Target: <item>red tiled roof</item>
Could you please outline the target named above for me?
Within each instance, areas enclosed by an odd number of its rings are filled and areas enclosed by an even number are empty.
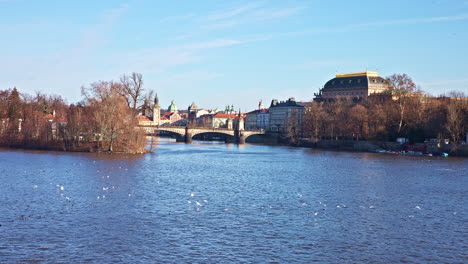
[[[138,121],[153,121],[151,119],[146,116],[138,116],[137,119],[138,117]]]
[[[168,112],[164,113],[165,114],[161,117],[165,117],[168,118],[173,114],[175,113],[173,112]]]
[[[212,117],[215,118],[232,118],[236,119],[238,117],[237,115],[227,114],[218,113]]]

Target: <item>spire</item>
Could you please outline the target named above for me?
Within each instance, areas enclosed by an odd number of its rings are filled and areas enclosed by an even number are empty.
[[[159,107],[159,99],[157,95],[157,93],[155,93],[154,103],[154,107]]]

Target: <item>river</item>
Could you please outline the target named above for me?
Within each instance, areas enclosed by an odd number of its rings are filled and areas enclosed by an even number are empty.
[[[449,157],[394,156],[385,154],[338,152],[280,146],[240,145],[211,142],[176,143],[168,139],[159,139],[154,153],[143,155],[117,155],[28,151],[0,149],[0,263],[313,263],[468,263],[467,227],[468,159]]]

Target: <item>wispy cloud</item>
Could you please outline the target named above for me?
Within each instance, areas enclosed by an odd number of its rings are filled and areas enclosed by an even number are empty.
[[[94,52],[105,45],[110,39],[109,34],[119,19],[129,7],[125,5],[117,8],[106,10],[97,18],[97,22],[89,27],[83,28],[76,32],[77,37],[71,46],[68,42],[56,52],[46,54],[26,56],[9,56],[5,54],[0,56],[4,66],[0,66],[0,71],[7,74],[0,76],[0,86],[7,87],[17,86],[27,92],[33,92],[29,89],[41,89],[45,92],[57,93],[59,90],[63,90],[68,95],[72,94],[74,98],[79,98],[79,85],[83,83],[83,78],[99,78],[94,66]],[[45,80],[50,80],[46,87],[44,87]]]
[[[185,14],[183,15],[171,16],[163,18],[158,21],[161,23],[169,23],[178,22],[186,20],[189,20],[195,17],[195,15],[193,14]]]
[[[257,10],[254,12],[252,14],[253,19],[259,21],[267,20],[284,18],[292,16],[298,13],[302,10],[306,8],[305,6],[298,6],[296,7],[292,7],[282,8],[276,9],[268,8]]]
[[[128,5],[122,5],[119,7],[110,9],[104,11],[96,24],[92,26],[87,28],[83,31],[81,35],[80,40],[78,47],[80,49],[88,49],[93,48],[99,46],[108,41],[107,38],[109,31],[112,30],[113,26],[128,9]]]
[[[400,25],[417,24],[422,24],[468,20],[468,14],[459,14],[461,15],[446,16],[434,17],[391,20],[377,21],[365,23],[359,23],[333,27],[327,27],[308,29],[287,32],[275,33],[256,34],[246,35],[239,37],[243,42],[252,42],[265,41],[277,38],[296,36],[307,35],[321,34],[336,33],[349,32],[363,30],[380,27]]]
[[[247,4],[237,7],[221,10],[215,11],[204,18],[208,21],[217,21],[224,20],[243,15],[250,11],[255,9],[259,7],[261,5],[260,1],[255,3],[251,3]]]
[[[417,24],[421,24],[439,22],[447,22],[454,21],[467,20],[468,18],[468,14],[459,14],[461,15],[443,16],[434,17],[418,18],[413,18],[393,20],[380,21],[351,25],[350,28],[361,28],[381,26],[394,25]]]
[[[215,40],[203,42],[193,43],[182,46],[181,48],[185,49],[194,50],[206,49],[213,48],[218,48],[242,44],[243,42],[239,40],[229,39],[217,39]]]
[[[210,12],[211,13],[196,16],[192,14],[187,14],[183,15],[166,17],[160,20],[161,23],[178,22],[184,20],[193,21],[194,26],[198,26],[201,30],[226,28],[249,23],[256,22],[265,21],[288,18],[297,14],[302,10],[308,7],[304,6],[291,6],[271,8],[265,1],[259,1],[217,10]]]

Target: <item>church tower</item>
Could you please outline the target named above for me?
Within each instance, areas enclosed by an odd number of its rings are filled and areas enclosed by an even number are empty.
[[[238,117],[238,130],[240,131],[245,129],[244,120],[244,119],[241,113],[241,111],[239,108]]]
[[[159,104],[159,100],[157,94],[156,94],[154,99],[153,112],[153,125],[159,126],[160,124],[160,120],[161,110]]]
[[[194,127],[197,125],[197,116],[198,108],[194,102],[192,102],[192,103],[188,108],[188,122],[189,126]]]

